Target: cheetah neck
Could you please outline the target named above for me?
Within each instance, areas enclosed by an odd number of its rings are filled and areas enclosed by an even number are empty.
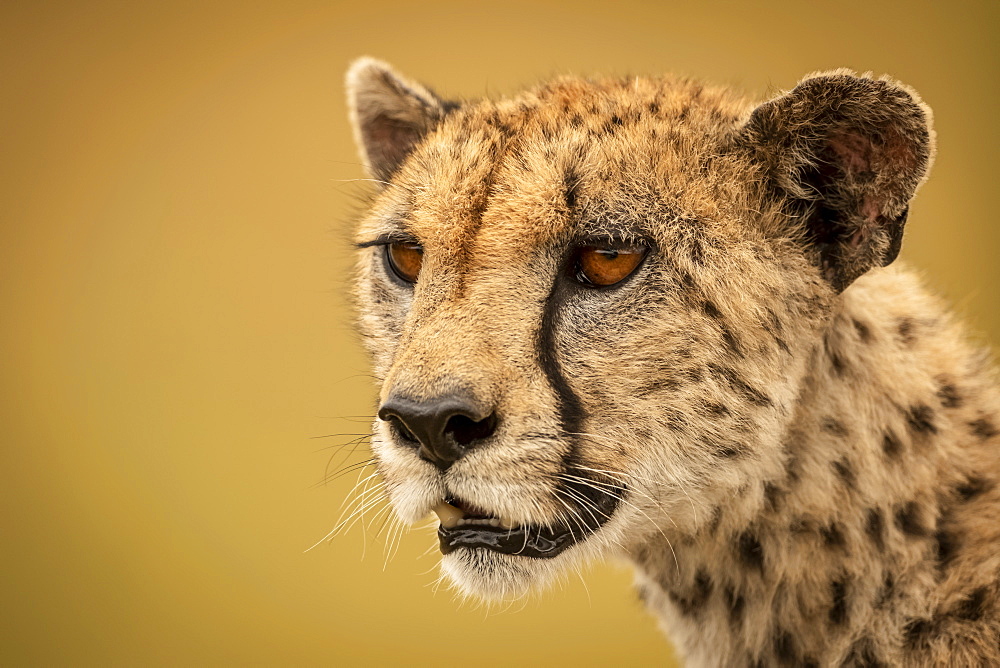
[[[886,279],[862,281],[843,298],[820,342],[816,343],[782,442],[783,470],[743,486],[713,510],[713,519],[692,535],[671,536],[669,527],[631,552],[637,568],[640,594],[691,665],[816,665],[890,662],[930,641],[927,634],[981,613],[983,579],[991,582],[972,543],[960,538],[990,492],[997,473],[996,457],[984,456],[984,444],[993,438],[997,399],[949,320],[922,294]]]

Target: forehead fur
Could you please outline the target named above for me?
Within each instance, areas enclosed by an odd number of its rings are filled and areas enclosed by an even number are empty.
[[[628,237],[663,234],[672,222],[697,220],[701,226],[716,226],[723,235],[747,209],[755,209],[752,190],[745,185],[755,181],[754,165],[725,148],[750,111],[750,104],[730,91],[679,78],[638,78],[598,80],[563,78],[505,100],[471,103],[452,111],[416,150],[377,201],[361,232],[362,241],[390,232],[404,232],[417,238],[429,251],[456,254],[470,241],[545,245],[569,236]]]

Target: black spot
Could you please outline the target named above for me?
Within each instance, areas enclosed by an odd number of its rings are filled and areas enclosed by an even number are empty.
[[[838,523],[834,522],[827,525],[821,526],[819,530],[825,546],[829,548],[844,548],[846,545],[846,540],[841,526]]]
[[[966,597],[962,600],[956,608],[954,614],[960,619],[968,621],[976,621],[982,618],[986,611],[988,591],[988,587],[983,586],[974,590]]]
[[[718,417],[729,415],[731,412],[724,404],[710,402],[705,405],[706,412],[710,415]]]
[[[916,339],[914,332],[914,322],[909,318],[903,318],[898,321],[898,333],[901,341],[907,345],[911,345]]]
[[[702,307],[705,314],[712,318],[720,320],[723,319],[723,315],[721,312],[713,302],[709,300],[706,300],[702,302]]]
[[[965,483],[957,487],[956,491],[962,501],[967,502],[984,493],[992,489],[993,485],[990,481],[979,477],[970,477]]]
[[[872,339],[872,334],[870,329],[867,325],[856,319],[853,319],[853,324],[860,340],[865,343],[869,343]]]
[[[716,456],[723,458],[732,459],[742,457],[747,451],[745,447],[739,444],[732,442],[725,443],[715,442],[710,442],[710,446],[712,453]]]
[[[766,310],[768,317],[766,321],[762,323],[764,330],[771,334],[775,335],[782,331],[782,324],[776,312],[772,308],[767,308]]]
[[[800,480],[800,466],[798,458],[794,456],[790,456],[787,460],[785,466],[786,474],[789,482],[793,485]]]
[[[973,434],[982,440],[988,440],[997,434],[997,428],[987,418],[982,418],[969,423],[969,426],[972,428]]]
[[[906,644],[911,648],[921,647],[926,645],[936,629],[936,623],[929,619],[911,619],[904,627],[903,631]]]
[[[842,376],[846,374],[847,366],[843,358],[838,353],[830,352],[829,355],[832,367],[837,376]]]
[[[895,518],[896,526],[904,533],[912,537],[923,537],[927,536],[929,532],[927,527],[922,522],[922,515],[920,506],[915,502],[910,502],[896,511]]]
[[[707,601],[713,589],[713,584],[710,578],[703,570],[699,570],[695,578],[691,591],[685,595],[672,591],[667,592],[671,599],[684,615],[691,616],[699,612]]]
[[[916,435],[928,435],[937,433],[937,428],[933,421],[934,415],[933,411],[930,407],[923,404],[918,404],[910,407],[906,415],[907,423],[908,428]]]
[[[706,601],[713,589],[713,584],[707,573],[703,570],[699,570],[695,578],[695,591],[698,599],[702,602]]]
[[[869,637],[862,637],[853,643],[841,664],[842,668],[882,668],[888,665],[877,658],[874,640]]]
[[[799,665],[800,661],[799,655],[792,635],[788,632],[781,629],[778,629],[773,640],[773,647],[774,655],[778,662],[783,665]]]
[[[722,335],[727,347],[736,355],[742,355],[742,351],[739,343],[733,332],[727,327],[723,325],[720,327]]]
[[[634,557],[636,562],[642,565],[648,569],[652,563],[652,550],[648,544],[640,544],[635,548]]]
[[[847,597],[846,593],[847,587],[847,583],[842,580],[836,580],[831,583],[831,606],[829,612],[829,619],[832,624],[838,626],[845,624],[847,620]]]
[[[764,557],[762,546],[757,537],[750,531],[746,531],[738,536],[736,548],[737,556],[745,567],[754,569],[762,573]]]
[[[648,103],[648,108],[651,114],[655,114],[659,113],[660,109],[659,105],[656,101]]]
[[[789,353],[791,352],[789,347],[785,340],[780,335],[783,330],[783,327],[780,318],[774,310],[767,308],[768,322],[763,323],[764,329],[774,337],[776,343],[784,352]]]
[[[801,517],[797,517],[790,522],[789,527],[790,532],[799,534],[812,533],[815,529],[815,523],[807,518]]]
[[[844,437],[848,435],[848,430],[844,424],[835,418],[830,417],[826,417],[822,420],[821,429],[836,436]]]
[[[683,270],[679,270],[678,275],[678,280],[679,282],[685,290],[692,293],[698,291],[698,286],[689,272]]]
[[[704,266],[705,262],[705,251],[701,241],[697,238],[691,238],[690,243],[689,254],[692,262],[697,265]]]
[[[660,416],[659,423],[667,426],[667,428],[673,431],[683,431],[688,425],[688,420],[683,412],[675,410],[664,410]]]
[[[945,382],[941,386],[936,394],[944,408],[957,408],[961,406],[963,401],[955,385]]]
[[[735,630],[741,626],[745,608],[745,600],[742,594],[738,594],[730,587],[726,587],[723,592],[724,597],[728,612],[730,624]]]
[[[883,551],[885,547],[885,530],[883,514],[880,508],[873,508],[868,510],[865,528],[867,534],[875,544],[879,551]]]
[[[498,131],[503,138],[509,138],[512,134],[512,128],[495,112],[487,119],[488,123]]]
[[[616,115],[613,115],[610,120],[610,121],[613,125],[620,126],[623,124],[623,120],[620,116]]]
[[[711,518],[708,525],[708,533],[713,536],[717,531],[721,522],[722,516],[722,510],[721,506],[716,506],[713,510]]]
[[[836,345],[832,339],[832,332],[828,331],[823,340],[823,347],[827,357],[830,361],[833,370],[837,376],[844,376],[847,371],[847,365]]]
[[[731,368],[714,364],[709,364],[709,368],[714,372],[727,380],[733,389],[739,393],[752,403],[761,406],[769,406],[773,403],[768,396],[750,385],[739,376],[736,371]]]
[[[885,573],[883,584],[876,598],[876,606],[881,607],[891,598],[895,590],[895,579],[892,573]]]
[[[849,489],[854,489],[856,484],[856,477],[852,465],[845,459],[831,461],[831,466],[844,485]]]
[[[944,570],[948,568],[958,549],[958,536],[955,534],[943,529],[939,529],[935,534],[935,539],[937,547],[937,552],[938,568]]]
[[[663,392],[672,392],[678,390],[681,384],[676,378],[659,378],[646,383],[635,389],[635,396],[642,397]]]
[[[733,332],[726,325],[720,325],[723,338],[727,346],[736,354],[742,354],[739,343]],[[702,309],[706,315],[720,322],[724,320],[724,316],[714,303],[709,300],[702,301]]]
[[[882,446],[884,453],[891,458],[895,458],[899,456],[902,450],[902,444],[892,431],[886,431],[883,437]]]
[[[772,482],[765,482],[763,489],[766,506],[769,511],[776,511],[781,500],[785,493],[779,486]]]
[[[697,383],[701,381],[704,373],[702,368],[697,366],[693,366],[683,371],[688,380],[693,383]]]
[[[644,605],[648,605],[650,598],[650,592],[646,587],[642,585],[638,585],[636,588],[636,592],[639,599]]]

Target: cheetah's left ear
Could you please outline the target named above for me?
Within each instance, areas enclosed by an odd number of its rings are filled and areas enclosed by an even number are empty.
[[[388,64],[364,56],[353,62],[346,75],[348,105],[355,136],[364,165],[373,178],[387,182],[415,147],[455,104],[443,101],[422,85],[398,75]]]
[[[934,152],[931,112],[914,91],[888,78],[875,79],[841,70],[805,78],[795,89],[754,109],[741,134],[741,140],[764,165],[773,186],[790,198],[792,218],[803,223],[808,252],[835,290],[842,291],[871,267],[888,265],[898,256],[909,202],[927,174]]]

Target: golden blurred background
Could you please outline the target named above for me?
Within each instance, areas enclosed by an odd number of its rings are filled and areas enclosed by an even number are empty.
[[[187,2],[7,2],[0,6],[0,449],[2,516],[0,663],[7,665],[408,665],[665,665],[670,651],[632,594],[628,568],[604,564],[523,606],[488,610],[435,591],[435,539],[424,529],[405,534],[389,563],[377,525],[353,530],[306,552],[331,529],[357,472],[322,485],[325,472],[365,459],[364,450],[336,447],[367,431],[375,395],[344,296],[350,280],[349,228],[365,186],[346,118],[341,76],[352,58],[369,53],[450,96],[500,95],[557,73],[684,73],[735,85],[762,97],[792,85],[806,72],[843,66],[890,73],[918,89],[936,113],[940,150],[935,170],[912,210],[903,256],[956,305],[984,341],[999,342],[1000,226],[995,219],[1000,2],[653,2]]]

